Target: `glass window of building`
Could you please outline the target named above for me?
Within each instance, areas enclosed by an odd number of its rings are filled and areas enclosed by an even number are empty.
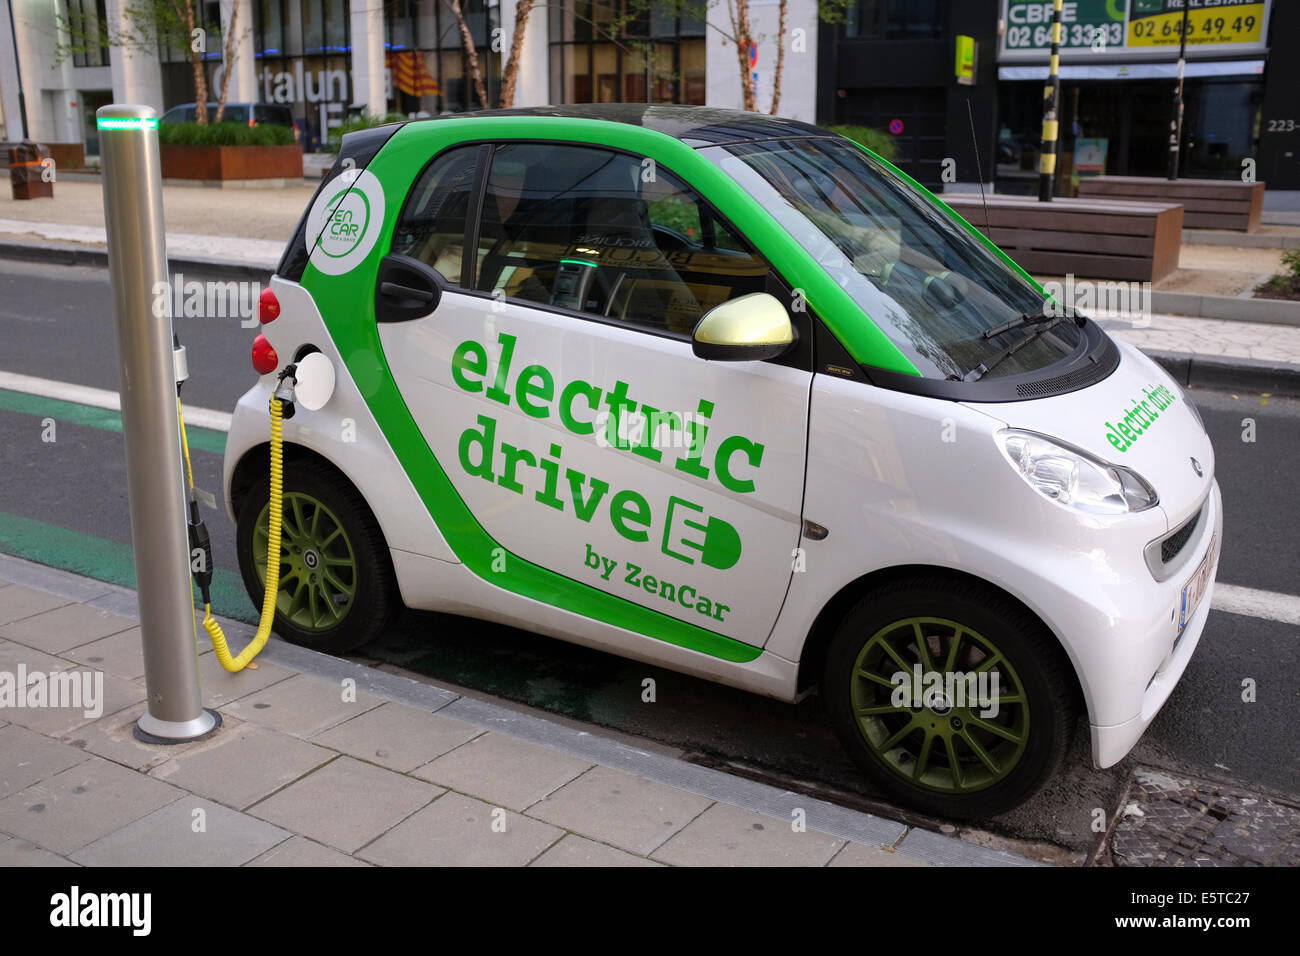
[[[386,42],[386,63],[390,76],[389,109],[405,114],[437,114],[482,109],[460,26],[450,5],[444,0],[388,0],[385,4]],[[488,100],[486,108],[496,107],[500,91],[501,55],[491,49],[492,30],[499,26],[499,6],[486,0],[462,0],[461,11],[474,44],[479,70]]]
[[[657,102],[701,105],[705,103],[705,23],[672,5],[655,4],[647,0],[570,0],[549,5],[551,98],[554,103],[623,102]]]
[[[106,66],[110,64],[105,5],[105,0],[67,0],[67,19],[71,34],[70,41],[76,45],[72,55],[73,66],[82,67]]]
[[[891,39],[932,39],[942,36],[941,6],[940,0],[849,0],[845,13],[845,35],[849,37]]]
[[[301,131],[302,143],[306,150],[319,149],[331,130],[347,120],[352,99],[348,0],[256,0],[252,3],[255,75],[260,103],[287,106]]]

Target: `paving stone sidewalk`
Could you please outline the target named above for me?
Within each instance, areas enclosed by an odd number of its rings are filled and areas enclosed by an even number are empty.
[[[131,591],[0,554],[0,685],[56,674],[102,676],[101,714],[70,708],[0,705],[0,865],[250,866],[479,865],[524,866],[769,865],[792,866],[1037,865],[1028,859],[740,778],[477,698],[285,644],[273,638],[252,669],[232,675],[220,668],[201,628],[197,652],[205,705],[220,711],[224,725],[205,740],[170,746],[146,745],[132,735],[146,698],[136,595]],[[237,621],[221,621],[232,646],[243,647],[253,630]]]
[[[1278,362],[1300,366],[1300,327],[1158,314],[1145,318],[1125,313],[1096,315],[1098,323],[1119,338],[1144,350]]]

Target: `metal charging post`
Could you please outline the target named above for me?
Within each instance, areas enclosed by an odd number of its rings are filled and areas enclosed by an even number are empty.
[[[109,265],[116,317],[123,426],[132,535],[147,689],[147,711],[137,720],[136,737],[156,743],[177,743],[205,735],[221,723],[218,714],[202,707],[194,630],[187,527],[178,417],[170,290],[167,271],[157,115],[152,107],[114,104],[97,110]]]

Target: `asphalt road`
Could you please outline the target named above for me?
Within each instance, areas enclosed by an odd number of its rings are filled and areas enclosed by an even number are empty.
[[[445,615],[409,612],[387,638],[361,651],[361,658],[398,665],[474,693],[498,695],[572,719],[643,736],[710,762],[852,803],[878,801],[834,740],[818,697],[790,706],[524,632]],[[1294,799],[1300,798],[1300,759],[1294,742],[1300,711],[1300,631],[1275,621],[1215,611],[1185,677],[1142,741],[1124,762],[1103,772],[1091,769],[1086,728],[1082,723],[1065,768],[1032,802],[989,823],[993,832],[1084,850],[1093,842],[1094,808],[1112,812],[1130,769],[1144,764]],[[134,581],[121,438],[106,414],[0,392],[0,550],[128,585]],[[1300,401],[1256,395],[1195,391],[1194,396],[1214,441],[1226,512],[1220,582],[1294,595],[1300,594],[1300,536],[1296,535],[1300,461]],[[107,273],[99,269],[0,261],[0,370],[115,391],[118,375]],[[254,332],[237,319],[180,318],[174,326],[189,351],[191,379],[184,388],[185,403],[226,411],[255,378],[248,357]],[[233,527],[221,512],[208,515],[218,566],[218,610],[249,619],[256,613],[238,583]],[[197,483],[220,496],[221,435],[200,433],[193,452]],[[642,702],[642,680],[656,679],[656,702]],[[1257,682],[1257,702],[1242,702],[1242,680]],[[55,441],[48,441],[48,418],[55,423]],[[1242,440],[1252,419],[1255,441]]]

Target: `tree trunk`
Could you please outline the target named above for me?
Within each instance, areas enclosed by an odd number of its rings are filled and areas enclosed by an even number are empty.
[[[458,24],[463,46],[467,56],[471,75],[474,81],[476,92],[482,108],[489,109],[490,107],[475,44],[469,27],[464,15],[460,0],[448,0],[450,6]]]
[[[234,70],[235,54],[235,43],[237,35],[237,22],[240,0],[233,0],[230,19],[229,23],[226,28],[226,39],[224,51],[224,69],[221,87],[214,122],[220,123],[223,117],[231,75]],[[787,0],[782,0],[782,14],[784,17],[784,4]]]
[[[774,116],[778,114],[781,93],[786,41],[788,0],[780,0],[777,45],[778,49],[774,75],[774,83],[773,96],[770,114]]]
[[[193,35],[196,22],[194,0],[180,0],[174,7],[185,24],[186,36],[183,41],[189,43],[189,56],[194,77],[196,111],[195,118],[198,125],[207,125],[208,121],[207,103],[208,93],[206,74],[202,57],[203,53],[203,44],[196,50]]]
[[[509,108],[513,106],[520,54],[525,37],[528,19],[535,4],[535,0],[519,0],[515,13],[515,20],[509,56],[503,70],[501,101],[502,108]]]
[[[740,73],[742,93],[742,108],[747,111],[756,111],[755,93],[749,51],[752,40],[748,11],[749,0],[727,0],[731,17]]]

